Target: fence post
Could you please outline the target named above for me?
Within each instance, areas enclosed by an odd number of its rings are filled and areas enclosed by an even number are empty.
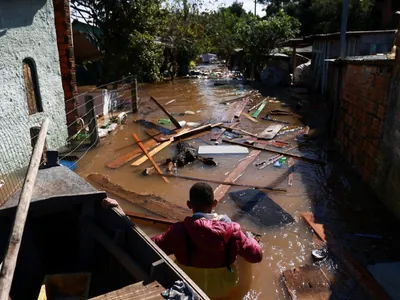
[[[99,142],[98,128],[97,126],[96,115],[94,109],[94,105],[93,96],[89,95],[88,95],[86,96],[85,97],[85,105],[87,116],[89,120],[88,125],[89,129],[90,141],[90,145],[92,146],[96,146]]]
[[[132,101],[131,99],[132,105],[132,113],[137,113],[138,111],[138,102],[137,83],[137,78],[135,75],[132,79],[131,84],[131,95]]]
[[[27,216],[29,209],[35,183],[36,178],[40,164],[49,124],[49,120],[47,117],[42,124],[40,132],[31,157],[27,172],[21,192],[13,226],[4,260],[1,266],[0,275],[0,300],[8,300],[17,261],[17,259],[21,244]]]

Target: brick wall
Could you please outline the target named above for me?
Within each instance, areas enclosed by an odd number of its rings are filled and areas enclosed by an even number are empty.
[[[67,116],[68,133],[70,136],[76,133],[76,126],[70,125],[76,120],[77,114],[75,108],[75,102],[74,98],[77,94],[76,74],[75,67],[75,62],[73,46],[72,28],[71,25],[69,0],[53,0],[56,30],[60,64],[61,73],[65,100],[65,105]]]
[[[391,81],[392,71],[392,66],[377,63],[373,65],[357,64],[348,63],[345,69],[342,83],[341,102],[336,138],[341,152],[345,157],[356,169],[363,179],[373,187],[377,184],[379,173],[379,165],[382,161],[381,152],[381,146],[386,113],[388,94]]]

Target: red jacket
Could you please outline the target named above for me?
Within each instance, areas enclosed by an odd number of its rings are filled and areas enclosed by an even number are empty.
[[[237,255],[241,256],[250,263],[259,263],[262,259],[262,248],[255,239],[247,237],[240,229],[240,225],[234,222],[230,223],[202,218],[186,217],[183,222],[178,222],[170,227],[166,232],[160,235],[153,237],[152,240],[168,255],[174,254],[178,262],[183,265],[201,268],[219,268],[231,265],[235,262]]]

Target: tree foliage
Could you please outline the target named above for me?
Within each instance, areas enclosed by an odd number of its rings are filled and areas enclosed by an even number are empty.
[[[267,64],[269,59],[269,55],[280,43],[296,36],[299,32],[300,24],[298,20],[282,12],[278,13],[265,19],[260,19],[252,15],[245,19],[241,19],[235,28],[237,42],[243,49],[246,55],[248,62],[254,66],[257,71],[261,71]]]
[[[132,74],[138,75],[147,80],[156,80],[159,76],[159,70],[162,60],[163,46],[156,42],[155,37],[160,35],[165,25],[165,12],[162,8],[163,0],[71,0],[71,7],[86,23],[100,28],[102,35],[97,35],[100,48],[104,55],[103,63],[104,65],[104,76],[103,81],[111,81]]]

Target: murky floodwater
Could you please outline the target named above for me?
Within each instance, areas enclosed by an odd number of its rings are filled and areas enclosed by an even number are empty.
[[[290,299],[281,280],[282,271],[312,263],[311,250],[316,248],[311,231],[302,219],[300,213],[306,211],[314,211],[314,200],[329,197],[330,192],[326,185],[329,168],[296,160],[294,180],[292,187],[287,185],[287,164],[280,169],[269,166],[259,171],[252,163],[237,182],[265,186],[274,183],[276,187],[288,189],[286,193],[272,193],[268,194],[279,206],[294,218],[295,222],[289,225],[267,228],[259,225],[240,211],[227,194],[218,206],[216,212],[225,213],[246,228],[262,234],[262,242],[264,253],[264,258],[261,264],[251,265],[238,261],[241,277],[238,289],[230,299]],[[138,193],[147,193],[154,194],[174,203],[184,206],[188,198],[188,190],[194,182],[170,178],[171,183],[167,184],[159,177],[143,177],[138,174],[151,163],[147,162],[139,167],[133,167],[128,164],[116,170],[106,169],[105,164],[132,150],[134,143],[131,134],[135,133],[144,140],[149,138],[132,119],[144,118],[155,123],[165,115],[157,109],[145,116],[133,115],[124,126],[102,140],[100,146],[88,153],[79,163],[78,172],[83,176],[96,172],[109,176],[111,181]],[[229,107],[219,102],[235,97],[249,88],[238,83],[226,86],[215,86],[211,80],[190,79],[143,86],[139,87],[139,93],[144,109],[148,110],[147,106],[155,107],[146,100],[151,95],[163,103],[176,98],[176,101],[167,107],[170,112],[180,113],[190,110],[198,113],[194,115],[177,116],[178,121],[200,122],[212,119],[217,121]],[[220,166],[211,168],[196,162],[179,170],[179,174],[193,177],[223,180],[246,155],[213,155],[214,159]],[[267,110],[282,109],[281,103],[269,102],[257,124],[241,117],[240,128],[255,133],[261,132],[270,122],[261,120]],[[321,158],[324,154],[322,150],[311,145],[310,148],[304,148],[292,152],[317,158]],[[174,147],[171,146],[154,156],[155,160],[160,162],[173,155]],[[140,226],[151,236],[164,230],[163,226],[154,227],[142,222]],[[299,118],[278,116],[280,120],[290,121],[295,126],[304,126]],[[255,161],[264,160],[275,155],[263,151]],[[203,140],[198,139],[188,142],[195,147],[206,144]],[[124,209],[137,210],[137,208],[127,203],[121,203]],[[230,191],[236,191],[244,188],[233,187]],[[212,183],[213,189],[218,186]]]

